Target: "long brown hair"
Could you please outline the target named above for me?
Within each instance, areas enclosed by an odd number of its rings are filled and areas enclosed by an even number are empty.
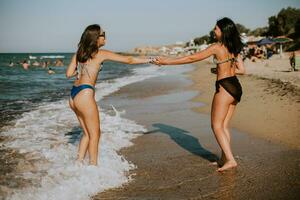
[[[101,27],[97,24],[92,24],[94,25],[89,25],[85,30],[82,35],[79,43],[78,44],[78,49],[76,55],[78,63],[79,62],[83,63],[90,59],[97,53],[99,48],[97,42],[101,32]]]

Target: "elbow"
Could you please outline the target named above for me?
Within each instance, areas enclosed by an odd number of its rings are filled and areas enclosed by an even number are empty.
[[[66,74],[66,78],[69,79],[73,76],[71,74],[67,72]]]
[[[190,57],[186,59],[185,62],[186,63],[193,63],[197,61],[197,58],[195,57]]]
[[[247,74],[246,73],[246,70],[244,68],[241,73],[243,75]]]
[[[241,70],[236,73],[240,75],[245,75],[246,73],[246,71],[245,70]]]

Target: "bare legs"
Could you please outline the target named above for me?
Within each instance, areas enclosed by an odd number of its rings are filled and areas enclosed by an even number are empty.
[[[216,139],[222,150],[222,154],[221,161],[225,163],[224,164],[221,168],[218,169],[219,172],[233,168],[237,166],[237,164],[233,156],[230,144],[230,139],[229,122],[233,114],[233,112],[235,108],[234,102],[234,98],[223,89],[225,88],[220,87],[220,91],[214,95],[212,106],[211,117],[211,123],[213,131],[215,135]]]
[[[84,133],[81,139],[80,140],[78,151],[77,160],[81,162],[83,161],[87,151],[89,142],[89,134],[86,127],[84,122],[83,121],[82,117],[79,116],[79,112],[78,114],[76,114],[82,128]]]
[[[96,103],[94,99],[94,91],[90,89],[85,89],[78,94],[74,100],[70,99],[70,107],[72,108],[76,115],[84,132],[79,144],[77,161],[82,161],[85,157],[87,150],[89,153],[89,159],[90,159],[89,163],[92,165],[97,165],[98,154],[98,150],[100,135],[100,125],[98,108]]]
[[[223,128],[226,136],[229,143],[230,146],[231,139],[231,135],[229,127],[229,123],[233,115],[236,105],[234,104],[230,104],[229,107],[228,111],[223,124]],[[220,161],[222,162],[219,164],[223,165],[224,164],[226,160],[225,155],[223,149],[222,151],[222,155]]]

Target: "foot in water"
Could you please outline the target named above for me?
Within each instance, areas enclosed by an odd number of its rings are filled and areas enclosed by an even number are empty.
[[[85,164],[84,163],[83,159],[76,159],[75,164],[75,166],[80,167],[81,167]]]
[[[221,172],[232,169],[237,167],[237,162],[234,160],[229,160],[231,161],[226,161],[224,165],[216,170],[219,172]]]

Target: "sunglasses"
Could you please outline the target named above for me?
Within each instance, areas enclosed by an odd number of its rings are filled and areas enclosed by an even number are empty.
[[[103,30],[102,34],[99,35],[99,37],[104,37],[105,39],[106,35],[105,37],[105,32]]]

